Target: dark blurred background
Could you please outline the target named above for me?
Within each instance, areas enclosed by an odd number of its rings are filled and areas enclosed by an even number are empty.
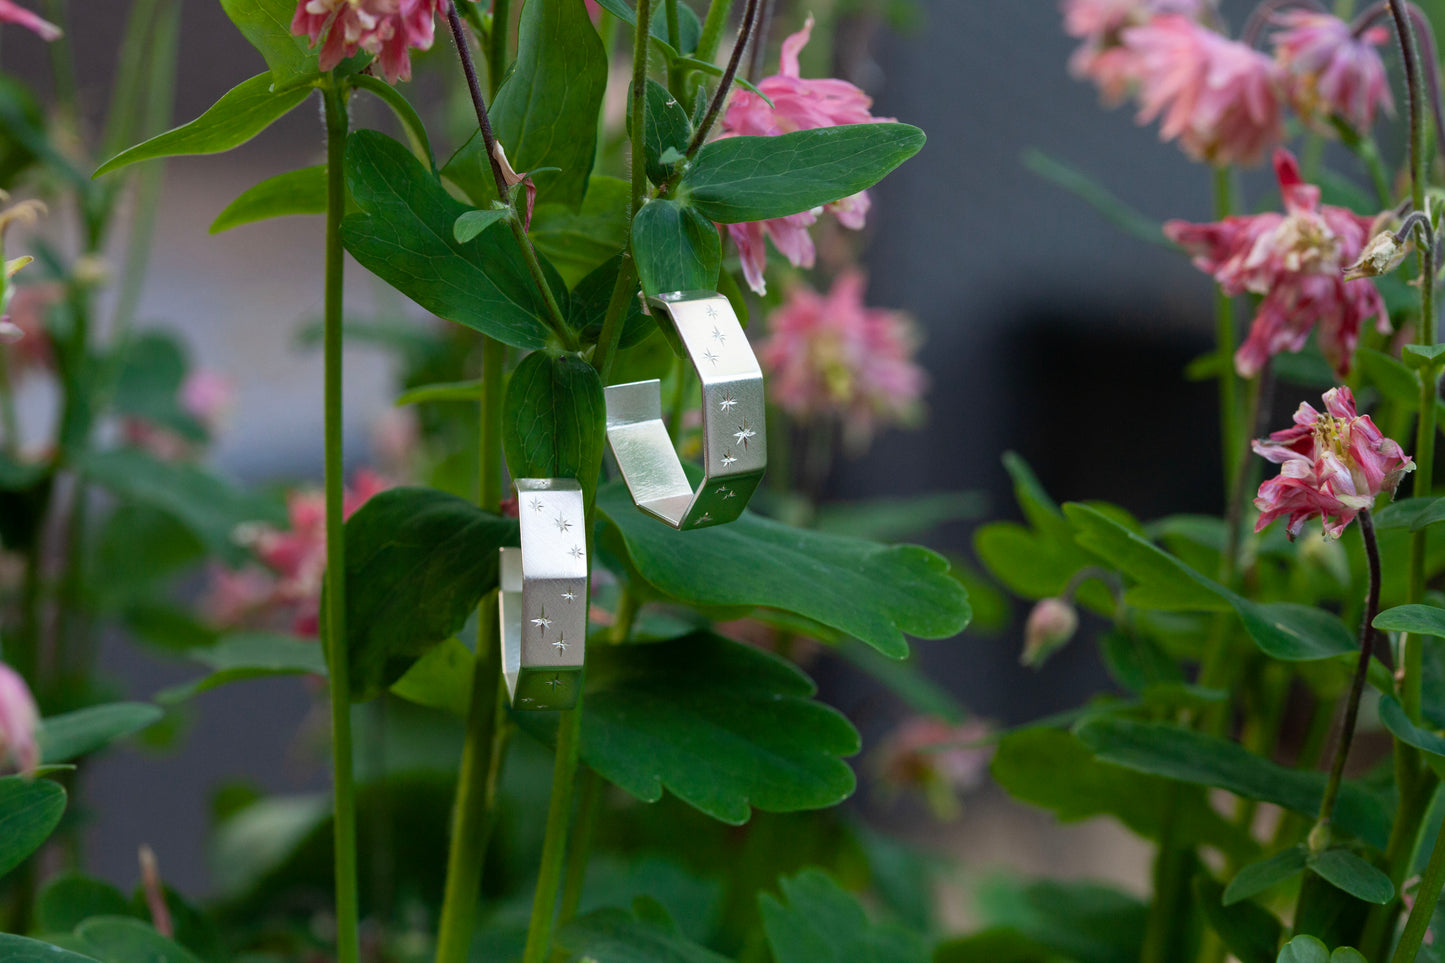
[[[919,0],[902,30],[860,13],[833,38],[840,73],[875,95],[875,112],[921,126],[930,138],[922,153],[876,189],[866,257],[872,304],[910,312],[926,333],[921,359],[931,376],[926,423],[917,429],[888,431],[862,457],[839,464],[826,493],[840,499],[967,490],[986,494],[989,518],[1018,516],[999,456],[1008,449],[1021,453],[1056,499],[1109,498],[1144,516],[1220,510],[1214,383],[1184,381],[1184,365],[1211,348],[1211,282],[1173,251],[1127,236],[1080,200],[1029,171],[1020,158],[1034,148],[1077,166],[1151,218],[1209,219],[1209,173],[1135,123],[1130,109],[1103,110],[1093,88],[1066,73],[1071,48],[1054,1]],[[141,319],[183,330],[199,363],[231,377],[239,389],[233,420],[215,455],[220,468],[248,482],[321,477],[321,358],[296,344],[298,321],[321,312],[319,218],[264,222],[209,237],[206,226],[232,197],[267,176],[321,159],[317,110],[308,104],[231,154],[171,161]],[[130,883],[139,842],[153,844],[168,877],[184,891],[205,892],[205,800],[218,781],[241,773],[270,791],[324,787],[324,772],[288,762],[312,699],[294,679],[217,690],[194,702],[178,752],[117,751],[89,768],[92,866],[103,876]],[[1020,603],[1011,629],[918,644],[919,657],[931,675],[980,715],[1011,724],[1076,704],[1107,681],[1088,647],[1072,646],[1038,672],[1018,666]],[[263,65],[212,0],[186,0],[175,118],[189,120]],[[366,460],[369,428],[393,397],[388,358],[358,347],[346,357],[347,445],[353,463]],[[124,10],[118,4],[75,4],[77,53],[90,77],[109,77]],[[155,662],[114,643],[107,664],[141,697],[196,674],[193,668]],[[44,48],[19,31],[4,32],[4,68],[28,78],[46,76]],[[348,311],[407,309],[353,263],[348,272]],[[845,709],[859,698],[856,677],[826,662],[819,669],[825,693]],[[929,534],[932,547],[967,555],[973,523],[956,523]],[[780,1],[772,40],[796,27],[808,6]],[[423,66],[408,93],[425,111],[438,86]],[[110,92],[95,85],[84,91],[92,108],[102,110]],[[382,124],[372,104],[362,104],[355,125]],[[1225,3],[1225,13],[1238,25],[1248,4]],[[427,64],[450,52],[441,36]],[[1039,830],[1041,817],[1018,832]]]

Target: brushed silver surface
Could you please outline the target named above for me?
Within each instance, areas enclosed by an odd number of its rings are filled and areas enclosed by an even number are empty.
[[[639,509],[680,530],[706,527],[736,520],[751,497],[767,468],[763,378],[761,369],[729,301],[715,292],[674,292],[647,299],[649,308],[672,342],[684,350],[702,386],[703,481],[695,491],[689,483],[661,414],[661,384],[656,379],[606,387],[607,439],[627,487]]]

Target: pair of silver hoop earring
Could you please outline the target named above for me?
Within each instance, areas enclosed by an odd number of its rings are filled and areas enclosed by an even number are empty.
[[[675,352],[688,358],[701,384],[703,480],[695,488],[688,480],[662,415],[660,379],[606,387],[606,436],[619,470],[637,508],[678,530],[692,530],[736,521],[759,485],[766,467],[766,433],[762,371],[728,299],[714,292],[674,292],[646,299],[649,308]],[[575,479],[517,479],[521,548],[502,548],[499,614],[503,672],[513,707],[520,709],[563,709],[575,706],[580,693],[584,660],[588,583],[587,537],[581,488]]]

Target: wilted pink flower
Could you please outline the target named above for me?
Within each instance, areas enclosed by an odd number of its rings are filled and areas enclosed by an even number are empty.
[[[1307,403],[1302,403],[1294,416],[1295,427],[1272,433],[1268,440],[1253,441],[1254,452],[1282,467],[1280,475],[1263,483],[1253,504],[1262,512],[1254,531],[1260,531],[1277,518],[1288,516],[1286,531],[1290,540],[1296,537],[1307,519],[1321,516],[1326,538],[1337,538],[1360,511],[1370,508],[1381,491],[1392,495],[1402,476],[1416,467],[1398,443],[1384,436],[1369,417],[1358,414],[1349,387],[1336,387],[1324,393],[1325,414],[1317,411]]]
[[[1138,81],[1139,69],[1135,53],[1123,43],[1122,33],[1126,28],[1143,25],[1162,13],[1176,13],[1197,18],[1202,11],[1200,0],[1064,0],[1063,7],[1065,32],[1083,42],[1070,58],[1069,69],[1075,77],[1092,80],[1100,89],[1104,102],[1115,106],[1132,93]]]
[[[810,15],[802,29],[786,38],[782,44],[779,74],[762,79],[756,86],[772,101],[773,106],[754,92],[740,89],[733,94],[722,120],[720,136],[774,136],[795,131],[869,122],[891,122],[893,118],[874,117],[870,112],[872,101],[861,89],[846,81],[831,78],[805,79],[800,76],[799,54],[808,41],[814,21]],[[771,237],[778,250],[796,267],[812,267],[816,251],[807,229],[817,220],[817,209],[782,218],[726,226],[741,255],[744,274],[749,286],[758,294],[765,294],[766,237]],[[856,230],[863,228],[869,204],[866,191],[824,206],[846,227]]]
[[[288,498],[289,530],[281,531],[266,527],[248,534],[247,538],[258,560],[277,577],[270,597],[266,604],[283,606],[294,613],[293,631],[305,635],[316,635],[318,628],[318,608],[326,567],[326,508],[324,491],[308,490],[293,492]],[[343,515],[348,518],[375,494],[391,486],[373,471],[360,470],[345,493]],[[259,581],[244,581],[238,576],[216,587],[224,592],[214,603],[219,610],[246,609],[249,594],[261,585]]]
[[[1024,665],[1037,668],[1055,652],[1072,638],[1078,627],[1078,615],[1073,606],[1063,598],[1051,597],[1040,600],[1031,611],[1025,624],[1025,644],[1019,660]]]
[[[913,360],[918,341],[912,324],[902,313],[865,307],[863,299],[865,279],[858,271],[840,273],[826,297],[799,283],[790,289],[785,303],[769,316],[769,336],[756,347],[762,366],[769,372],[771,397],[787,412],[802,419],[826,415],[842,419],[845,435],[855,443],[865,442],[878,424],[906,420],[916,411],[927,377]]]
[[[1348,23],[1328,13],[1293,8],[1275,15],[1274,20],[1284,28],[1273,36],[1277,61],[1285,71],[1287,95],[1298,114],[1318,126],[1333,113],[1361,132],[1372,127],[1379,106],[1393,113],[1393,104],[1383,61],[1375,48],[1389,39],[1389,33],[1384,27],[1372,27],[1357,36]]]
[[[326,72],[360,50],[375,55],[388,81],[409,80],[412,75],[408,49],[429,50],[433,40],[435,15],[445,11],[448,0],[299,0],[291,26],[292,34],[308,36],[313,47],[325,36],[319,59],[319,68]]]
[[[63,35],[60,28],[10,0],[0,0],[0,23],[13,23],[24,27],[35,33],[43,40],[54,41]]]
[[[986,723],[975,718],[957,726],[934,718],[916,716],[907,720],[882,741],[876,755],[877,772],[883,787],[892,792],[908,789],[922,791],[939,818],[948,818],[958,813],[957,795],[977,788],[984,781],[993,746],[987,744],[993,729]]]
[[[1141,106],[1139,123],[1147,123],[1162,117],[1160,139],[1177,140],[1190,157],[1220,166],[1255,163],[1282,137],[1281,70],[1271,58],[1249,46],[1226,37],[1181,14],[1167,14],[1123,32],[1124,42],[1135,57]]]
[[[8,757],[22,773],[35,769],[39,763],[39,751],[35,736],[39,713],[34,700],[23,678],[6,664],[0,662],[0,763]]]
[[[1242,376],[1253,377],[1272,356],[1282,351],[1298,352],[1317,326],[1320,349],[1342,378],[1349,372],[1361,325],[1373,316],[1381,333],[1391,330],[1385,304],[1377,289],[1368,281],[1345,282],[1342,269],[1358,259],[1368,240],[1373,218],[1358,215],[1344,208],[1320,204],[1320,188],[1303,183],[1294,155],[1282,149],[1275,152],[1275,167],[1286,211],[1230,217],[1221,222],[1194,224],[1177,220],[1165,223],[1165,234],[1194,256],[1195,265],[1213,276],[1230,296],[1249,292],[1263,296],[1248,337],[1235,355],[1235,367]]]

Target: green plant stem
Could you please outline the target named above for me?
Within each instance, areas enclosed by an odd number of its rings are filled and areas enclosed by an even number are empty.
[[[0,450],[13,457],[18,456],[21,449],[20,427],[14,400],[12,379],[10,375],[11,365],[11,353],[7,345],[0,344],[0,430],[4,437],[0,441]]]
[[[1233,299],[1216,286],[1215,304],[1216,340],[1219,362],[1219,383],[1218,388],[1224,485],[1228,492],[1235,477],[1237,460],[1241,458],[1238,440],[1238,380],[1234,369],[1235,325]],[[1214,195],[1216,220],[1224,220],[1233,212],[1233,188],[1231,171],[1224,166],[1214,169]]]
[[[502,82],[507,64],[510,35],[510,0],[492,0],[493,12],[492,28],[488,40],[487,58],[489,89],[489,94],[494,100]]]
[[[580,346],[575,334],[568,326],[531,242],[520,219],[514,214],[508,220],[514,237],[526,263],[533,282],[542,296],[547,313],[548,324],[553,333],[568,351],[577,351]]]
[[[728,20],[733,4],[733,0],[711,0],[704,21],[696,54],[697,59],[710,63],[715,58],[720,46],[722,35]]]
[[[716,91],[701,122],[697,127],[685,153],[687,160],[693,158],[706,140],[728,97],[732,84],[738,73],[742,58],[760,17],[759,0],[748,0],[740,27],[738,37]],[[638,103],[638,94],[634,92],[634,116],[638,116],[642,108]],[[664,185],[659,192],[664,194],[670,185]],[[642,157],[639,152],[633,156]]]
[[[566,846],[579,752],[582,703],[580,695],[577,707],[559,713],[553,781],[540,869],[522,963],[543,963],[548,957]]]
[[[465,963],[475,924],[475,910],[495,812],[495,779],[506,743],[497,744],[503,695],[497,693],[500,680],[499,658],[495,655],[498,628],[497,593],[489,592],[479,604],[477,643],[465,737],[452,816],[445,891],[438,929],[436,963]],[[482,385],[478,455],[478,502],[483,511],[498,512],[502,495],[501,417],[506,346],[485,335],[482,344]]]
[[[1328,779],[1324,792],[1318,817],[1309,837],[1311,851],[1322,851],[1329,843],[1329,828],[1356,726],[1359,706],[1372,654],[1373,620],[1378,613],[1381,581],[1379,552],[1371,512],[1363,509],[1357,518],[1365,548],[1369,571],[1369,584],[1364,617],[1360,634],[1360,652],[1345,705],[1345,712]]]
[[[620,337],[637,284],[636,266],[629,250],[624,253],[617,280],[604,317],[604,322],[591,363],[598,372],[604,385],[608,384]]]
[[[344,155],[349,123],[345,90],[334,74],[323,91],[327,153],[327,211],[325,248],[324,369],[326,539],[328,565],[326,571],[326,630],[329,661],[334,797],[335,889],[338,963],[359,963],[359,919],[357,871],[355,797],[352,766],[351,701],[345,621],[344,484],[342,405],[343,251],[340,224],[345,211]]]
[[[577,817],[572,828],[571,839],[568,845],[566,871],[562,886],[561,901],[557,918],[557,926],[563,925],[575,915],[583,892],[592,843],[602,806],[604,785],[602,779],[590,767],[582,767]]]
[[[1392,959],[1392,963],[1414,963],[1433,918],[1445,879],[1445,824],[1443,824],[1434,844],[1429,862],[1415,896],[1415,900]]]
[[[664,6],[668,43],[675,51],[682,52],[678,12],[678,0],[664,0]],[[669,67],[668,87],[677,97],[682,95],[681,86],[682,70],[675,63]]]
[[[1153,869],[1153,897],[1149,907],[1140,959],[1142,963],[1168,963],[1171,959],[1175,928],[1180,922],[1177,910],[1181,891],[1184,884],[1185,850],[1181,846],[1178,822],[1180,783],[1170,782],[1163,790],[1162,811],[1163,822]]]
[[[1371,906],[1359,942],[1359,948],[1371,959],[1383,959],[1402,907],[1398,895],[1405,881],[1412,873],[1421,830],[1436,784],[1433,774],[1419,767],[1418,752],[1401,753],[1402,744],[1396,740],[1395,751],[1399,803],[1385,853],[1386,867],[1398,897],[1388,904]]]
[[[50,56],[56,100],[67,122],[73,124],[78,123],[80,114],[79,109],[78,84],[66,0],[48,0],[46,7],[47,17],[64,31],[61,36],[47,44]]]

